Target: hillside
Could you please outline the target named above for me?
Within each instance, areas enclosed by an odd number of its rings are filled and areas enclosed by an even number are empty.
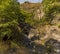
[[[27,12],[31,12],[39,8],[40,8],[41,3],[37,3],[25,2],[26,3],[22,3],[20,7],[21,8],[24,10],[29,11]]]
[[[40,17],[41,19],[43,15],[44,15],[42,7],[42,4],[41,3],[37,3],[25,2],[26,3],[22,3],[20,6],[20,8],[28,12],[29,13],[31,13],[35,16],[33,18],[36,20],[40,20]]]
[[[52,40],[56,40],[57,42],[59,42],[60,45],[60,34],[59,33],[60,33],[60,20],[59,19],[60,19],[60,13],[58,12],[58,13],[54,13],[54,11],[49,9],[49,8],[48,11],[46,9],[47,13],[44,12],[45,7],[44,9],[42,8],[43,6],[42,3],[23,3],[23,4],[21,4],[21,7],[23,10],[26,10],[27,12],[32,13],[34,14],[34,16],[33,19],[38,20],[39,21],[40,20],[41,22],[35,25],[35,28],[34,29],[31,28],[28,36],[28,38],[32,40],[31,43],[42,44],[42,45],[45,45],[46,42],[50,41],[52,39]],[[45,16],[47,19],[44,19]],[[55,6],[52,7],[53,8],[53,7],[56,8]],[[57,3],[54,4],[57,5]],[[50,18],[53,18],[53,19],[50,19]],[[44,21],[44,20],[47,20],[47,21]],[[58,9],[57,11],[59,11]],[[43,20],[42,22],[41,20]],[[42,23],[41,25],[40,23]],[[50,12],[47,12],[50,11]],[[49,15],[52,14],[52,15]],[[60,50],[60,49],[57,49]],[[51,17],[51,16],[53,16]],[[51,22],[50,21],[51,20]],[[45,23],[47,23],[45,24]],[[43,54],[45,54],[43,53]],[[48,7],[47,7],[48,8]],[[52,12],[51,12],[52,11]],[[49,17],[50,17],[50,18]],[[53,44],[53,43],[52,43]],[[59,46],[60,47],[60,46]],[[58,47],[57,47],[58,48]],[[60,52],[60,51],[59,51]],[[58,54],[58,53],[57,54]]]
[[[30,1],[25,1],[25,2],[20,4],[17,0],[3,0],[1,1],[0,2],[0,54],[60,54],[60,0],[44,0],[40,3],[41,2],[36,3],[28,2]]]

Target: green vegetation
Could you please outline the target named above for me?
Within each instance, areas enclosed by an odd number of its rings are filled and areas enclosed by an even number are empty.
[[[60,17],[55,17],[59,14],[58,13],[60,14],[60,0],[43,0],[42,3],[31,3],[27,1],[25,3],[21,4],[16,0],[0,0],[0,52],[1,50],[1,43],[5,44],[8,44],[5,46],[8,47],[6,46],[8,45],[10,49],[11,46],[9,45],[12,45],[12,48],[14,44],[14,46],[18,45],[20,46],[16,46],[19,48],[20,47],[24,48],[22,47],[25,47],[24,43],[25,45],[24,41],[27,39],[28,41],[28,37],[27,37],[29,33],[31,28],[37,29],[35,31],[39,30],[38,31],[40,36],[39,35],[39,39],[40,37],[45,35],[45,30],[44,32],[45,28],[44,26],[46,25],[50,25],[50,26],[54,23],[52,23],[54,19],[55,21],[55,19]],[[40,16],[40,21],[39,18],[36,18],[36,20],[34,19],[35,15],[35,13],[38,13],[36,11],[38,10],[38,12],[41,16],[42,11],[44,14],[41,18]],[[47,52],[50,53],[51,47],[51,45],[50,45],[45,48],[47,48]],[[58,28],[60,28],[60,25],[58,25]],[[43,42],[42,42],[45,46],[44,42],[42,39]],[[3,46],[4,49],[6,47],[4,46]],[[24,49],[25,51],[25,48]],[[3,52],[3,49],[2,50]]]
[[[43,10],[45,13],[44,19],[45,18],[43,22],[45,21],[49,24],[51,24],[52,20],[56,17],[57,13],[60,13],[60,1],[58,0],[50,0],[46,1],[48,0],[43,0],[42,4],[43,2]],[[42,20],[43,20],[43,19],[42,18]]]
[[[2,0],[0,3],[0,37],[4,37],[4,35],[8,34],[6,35],[11,36],[12,31],[11,27],[18,25],[18,15],[20,11],[19,7],[19,3],[15,0],[11,1],[13,0],[8,1],[10,0]]]

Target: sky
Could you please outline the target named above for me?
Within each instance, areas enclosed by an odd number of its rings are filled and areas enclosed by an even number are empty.
[[[34,2],[34,3],[43,1],[41,0],[17,0],[21,3],[22,3],[26,1]]]

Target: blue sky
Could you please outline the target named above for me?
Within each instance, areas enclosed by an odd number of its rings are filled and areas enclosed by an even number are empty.
[[[17,0],[21,3],[22,3],[26,1],[34,2],[34,3],[43,1],[41,0]]]

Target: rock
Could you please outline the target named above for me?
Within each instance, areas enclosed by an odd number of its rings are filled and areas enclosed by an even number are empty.
[[[47,50],[48,53],[53,54],[59,54],[60,52],[60,42],[56,41],[58,40],[51,39],[49,40],[45,43]]]

